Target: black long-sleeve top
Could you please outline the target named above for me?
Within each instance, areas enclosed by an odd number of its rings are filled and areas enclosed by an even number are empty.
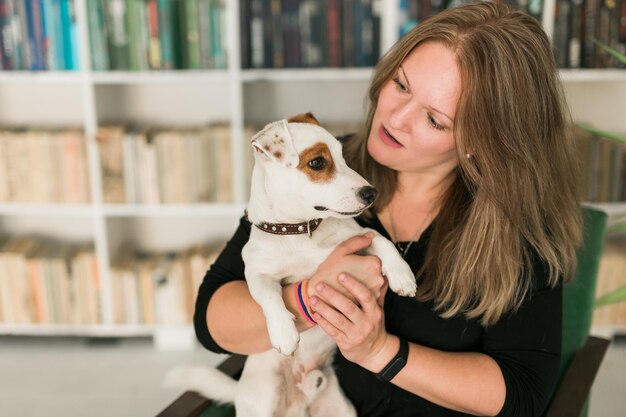
[[[530,266],[534,273],[534,287],[519,310],[505,315],[494,325],[485,328],[475,319],[468,319],[462,315],[446,319],[440,317],[434,309],[432,302],[420,302],[412,298],[398,296],[390,291],[387,292],[384,308],[387,331],[406,339],[410,342],[449,352],[481,352],[493,358],[501,368],[506,387],[506,399],[499,416],[513,416],[528,417],[541,415],[551,396],[556,382],[560,359],[562,286],[550,287],[547,282],[547,267],[536,258]],[[353,403],[360,417],[461,416],[465,414],[444,408],[389,383],[380,381],[370,372],[346,359],[338,351],[335,360],[336,372],[343,390]],[[200,287],[196,302],[194,322],[197,337],[204,347],[215,352],[228,353],[215,342],[208,330],[206,319],[206,310],[211,297],[220,286],[232,280],[244,280],[244,264],[240,253],[249,238],[251,224],[242,218],[239,227],[221,254],[207,272]],[[430,226],[409,249],[406,260],[415,272],[423,263],[432,228]],[[370,222],[359,219],[360,225],[373,228],[389,239],[388,233],[376,217]]]

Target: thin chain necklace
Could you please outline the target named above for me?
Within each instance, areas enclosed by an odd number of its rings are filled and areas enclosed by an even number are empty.
[[[395,230],[391,204],[390,204],[388,208],[389,217],[392,235],[392,239],[394,240],[394,244],[398,250],[404,260],[409,250],[413,244],[423,232],[425,229],[424,227],[431,216],[433,209],[430,210],[424,218],[416,230],[414,234],[410,240],[403,249],[401,243],[398,239],[398,236]]]

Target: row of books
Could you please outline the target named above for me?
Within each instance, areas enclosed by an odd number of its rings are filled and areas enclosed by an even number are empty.
[[[458,6],[462,4],[477,2],[481,0],[399,0],[399,36],[402,37],[417,25],[427,18],[436,14],[446,9]],[[543,4],[544,0],[500,0],[499,3],[504,3],[517,10],[523,11],[541,21],[543,13]]]
[[[74,4],[72,0],[2,0],[0,4],[0,48],[1,52],[0,69],[5,70],[74,70],[79,68],[77,28]]]
[[[626,236],[617,234],[614,236],[609,235],[605,242],[603,253],[600,261],[596,289],[596,299],[619,288],[626,286]],[[593,325],[626,325],[626,300],[618,303],[602,306],[595,309],[593,317]]]
[[[609,54],[595,42],[598,41],[626,55],[626,0],[557,0],[555,9],[553,43],[558,65],[563,68],[623,68],[625,65]]]
[[[233,192],[231,144],[231,132],[230,125],[223,123],[216,123],[206,127],[194,129],[141,129],[119,125],[104,126],[99,128],[96,135],[98,143],[102,172],[104,201],[108,203],[152,204],[181,204],[205,202],[233,202]]]
[[[178,325],[191,323],[197,291],[206,271],[213,262],[223,247],[221,243],[195,246],[177,253],[137,253],[130,250],[123,250],[118,262],[111,270],[113,310],[113,323],[118,324],[159,324]]]
[[[241,39],[241,60],[243,68],[341,67],[365,67],[374,65],[380,54],[380,0],[241,0],[240,5]]]
[[[0,202],[33,203],[86,203],[90,201],[90,191],[86,156],[85,137],[83,133],[77,130],[57,131],[16,129],[0,131]]]
[[[617,202],[626,201],[626,143],[596,135],[576,127],[575,131],[576,141],[582,170],[581,181],[581,200],[591,202]]]
[[[100,280],[96,258],[91,244],[70,245],[34,237],[14,237],[0,240],[0,322],[9,323],[70,324],[95,324],[100,322]]]
[[[92,64],[92,69],[98,71],[111,70],[207,69],[214,68],[227,68],[225,0],[89,0],[87,4]]]

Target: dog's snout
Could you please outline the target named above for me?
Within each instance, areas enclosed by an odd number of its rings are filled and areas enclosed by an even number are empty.
[[[377,194],[377,190],[374,187],[370,186],[364,186],[359,189],[358,194],[359,199],[365,204],[369,205],[372,204]]]

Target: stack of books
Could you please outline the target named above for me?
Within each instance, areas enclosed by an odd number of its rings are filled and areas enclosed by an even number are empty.
[[[130,71],[185,69],[222,69],[227,67],[225,0],[89,0],[87,3],[92,69],[97,71],[116,70],[132,70]]]
[[[596,299],[619,288],[626,286],[626,235],[616,235],[607,237],[599,267],[596,289]],[[593,325],[601,326],[606,325],[626,325],[626,301],[620,302],[599,307],[594,312],[593,321]]]
[[[73,0],[2,0],[0,4],[0,48],[1,52],[0,69],[5,70],[30,70],[34,71],[49,70],[79,70],[78,43],[75,7]]]
[[[230,124],[216,123],[204,128],[190,129],[144,129],[128,128],[122,125],[112,125],[100,127],[96,136],[100,152],[104,198],[107,203],[149,204],[182,204],[208,202],[232,202],[234,198],[233,191]]]
[[[84,133],[77,130],[59,131],[16,129],[0,131],[0,202],[31,203],[86,203],[90,201],[90,192]]]
[[[581,168],[580,178],[582,182],[580,200],[590,202],[619,202],[626,201],[626,143],[608,138],[602,137],[576,127],[575,134]]]
[[[113,307],[113,320],[115,324],[154,324],[183,325],[191,323],[198,289],[206,272],[220,252],[224,243],[196,246],[178,253],[138,253],[125,249],[121,250],[122,255],[111,271]]]
[[[15,324],[35,323],[40,324],[97,324],[101,322],[100,313],[100,280],[96,258],[91,244],[72,245],[31,237],[14,237],[0,241],[0,322]]]
[[[351,67],[369,67],[375,64],[380,54],[380,5],[378,0],[254,0],[248,1],[242,0],[240,4],[241,40],[241,60],[243,68]]]

